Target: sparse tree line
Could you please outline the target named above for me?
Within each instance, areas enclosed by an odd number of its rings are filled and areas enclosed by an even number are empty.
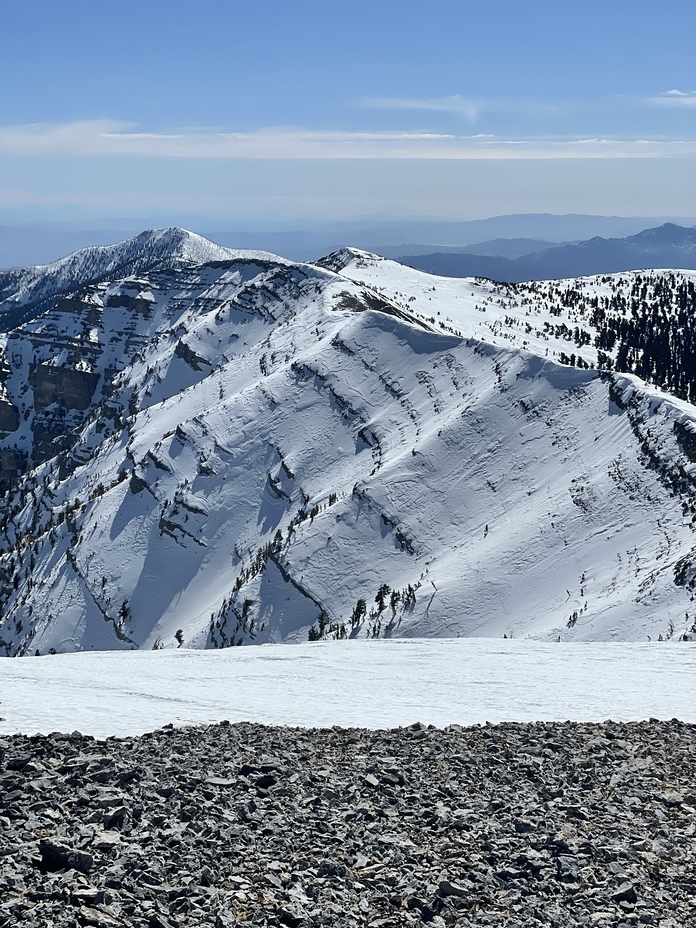
[[[217,611],[211,614],[208,635],[209,646],[217,648],[239,645],[250,639],[254,640],[266,627],[265,622],[257,623],[251,613],[256,601],[247,596],[240,607],[238,603],[240,591],[264,571],[270,558],[278,564],[284,548],[290,545],[298,526],[307,521],[311,523],[323,511],[336,504],[338,500],[338,494],[332,491],[324,503],[317,502],[307,509],[308,498],[300,487],[300,492],[305,503],[289,521],[285,534],[278,527],[272,540],[254,551],[249,562],[237,574],[229,596],[225,597]],[[328,616],[324,610],[320,613],[322,633],[341,632],[338,627],[330,629]],[[290,476],[295,477],[283,462],[282,466]],[[241,553],[235,550],[235,556],[241,560]]]
[[[384,626],[385,633],[390,633],[399,624],[404,613],[413,611],[416,603],[416,593],[421,584],[420,580],[415,585],[409,584],[401,590],[393,589],[386,583],[381,584],[374,598],[375,608],[370,609],[369,614],[366,598],[359,597],[351,613],[349,621],[351,631],[350,638],[368,620],[367,636],[371,638],[379,638],[382,632],[384,614],[388,607],[391,612]],[[330,621],[326,612],[322,610],[316,623],[311,626],[308,633],[308,640],[334,639],[338,640],[350,637],[345,621]]]

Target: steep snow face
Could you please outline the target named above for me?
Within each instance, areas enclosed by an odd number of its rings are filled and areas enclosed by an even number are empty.
[[[245,255],[181,268],[179,264],[91,285],[10,333],[6,353],[8,402],[18,409],[19,424],[5,438],[5,457],[25,439],[28,454],[41,458],[4,498],[0,644],[8,654],[100,648],[216,647],[255,642],[303,641],[309,637],[526,636],[556,640],[638,640],[679,637],[694,630],[696,410],[631,377],[560,365],[543,350],[551,343],[526,337],[511,323],[504,338],[505,293],[488,282],[454,282],[469,289],[440,294],[437,279],[350,250],[330,269]],[[73,396],[60,453],[51,454],[51,429],[57,438],[65,395]],[[439,300],[440,318],[418,307]],[[525,302],[516,309],[543,314],[545,307]],[[484,327],[497,313],[500,335]]]
[[[0,273],[0,329],[4,331],[30,318],[32,309],[59,295],[63,295],[110,277],[115,278],[146,272],[160,265],[185,265],[240,258],[273,258],[269,253],[243,251],[222,247],[196,234],[179,228],[146,231],[128,241],[108,246],[96,246],[84,249],[48,265],[32,267]],[[274,258],[279,264],[284,261],[279,258]]]

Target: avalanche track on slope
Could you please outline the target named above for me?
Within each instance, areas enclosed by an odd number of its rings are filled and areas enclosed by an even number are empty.
[[[139,273],[127,279],[99,280],[8,335],[8,402],[22,404],[20,419],[32,424],[37,413],[36,375],[23,395],[20,382],[32,350],[51,345],[44,368],[81,364],[95,377],[89,397],[55,456],[43,432],[21,431],[30,467],[4,500],[0,644],[8,654],[100,648],[212,647],[324,637],[388,637],[527,636],[555,640],[637,640],[678,637],[693,631],[694,539],[693,408],[629,376],[562,366],[513,334],[501,345],[482,338],[477,301],[495,285],[485,282],[447,281],[469,289],[460,306],[439,291],[439,281],[406,268],[401,290],[365,280],[366,257],[354,252],[319,267],[248,255]],[[447,332],[400,297],[425,279],[452,318]],[[71,343],[60,360],[52,353],[57,334]],[[44,369],[41,390],[53,383]]]

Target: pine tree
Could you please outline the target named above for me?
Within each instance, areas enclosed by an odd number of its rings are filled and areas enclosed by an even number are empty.
[[[391,589],[388,584],[384,583],[380,586],[374,601],[377,603],[378,609],[380,613],[384,610],[385,606],[385,600],[387,596],[391,593]]]

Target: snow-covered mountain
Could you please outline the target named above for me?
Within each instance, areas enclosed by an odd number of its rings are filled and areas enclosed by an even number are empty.
[[[0,272],[0,331],[5,331],[28,319],[55,297],[108,278],[116,278],[152,271],[164,262],[169,268],[245,256],[249,253],[220,246],[198,235],[179,228],[146,231],[128,241],[113,245],[88,247],[50,264]],[[254,252],[258,256],[271,257],[266,253]]]
[[[439,279],[350,248],[310,266],[256,253],[226,253],[211,243],[166,231],[175,245],[158,253],[154,267],[111,271],[88,252],[89,277],[3,335],[0,463],[5,487],[2,541],[0,645],[7,654],[102,648],[202,647],[323,637],[478,636],[637,640],[692,634],[696,578],[696,408],[631,375],[598,368],[646,363],[648,377],[678,369],[679,347],[669,341],[670,327],[693,309],[696,273],[667,270],[508,288],[483,280]],[[654,313],[662,323],[669,343],[652,349],[643,325]],[[138,244],[118,246],[135,267]],[[689,397],[689,376],[678,390]]]

